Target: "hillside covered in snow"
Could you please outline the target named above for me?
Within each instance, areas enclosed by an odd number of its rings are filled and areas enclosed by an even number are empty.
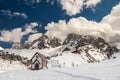
[[[11,54],[16,55],[22,59],[25,58],[26,60],[26,62],[25,62],[27,65],[31,63],[29,62],[36,52],[37,52],[45,56],[47,60],[47,66],[48,68],[61,67],[59,68],[67,67],[80,66],[78,65],[89,63],[96,63],[109,59],[114,53],[118,51],[117,48],[110,46],[105,40],[100,37],[98,37],[90,35],[80,35],[72,33],[71,33],[63,40],[62,40],[63,42],[57,38],[54,38],[56,37],[51,38],[45,35],[43,35],[39,38],[30,43],[30,45],[27,44],[27,43],[23,45],[19,44],[14,44],[12,48],[10,49],[5,49],[3,50],[4,54]],[[29,68],[29,66],[26,67]],[[3,56],[4,58],[4,55]],[[22,61],[23,63],[23,60]]]
[[[2,72],[14,70],[26,70],[28,68],[26,66],[21,63],[17,61],[12,61],[4,60],[0,59],[0,72]]]
[[[59,68],[45,69],[37,71],[23,70],[18,70],[8,71],[0,73],[0,79],[3,80],[119,80],[120,78],[120,61],[119,63],[120,59],[120,53],[117,53],[113,56],[117,58],[108,60],[98,63],[95,63],[83,64],[76,67],[68,68],[67,67],[63,68]]]
[[[58,38],[48,38],[48,37],[43,35],[43,36],[38,39],[34,41],[28,45],[27,43],[23,45],[19,44],[16,45],[16,44],[10,49],[6,49],[2,50],[0,61],[1,62],[0,67],[0,76],[2,80],[48,80],[62,80],[60,79],[67,80],[107,80],[105,79],[114,80],[119,80],[120,77],[119,76],[120,73],[117,71],[120,69],[119,64],[120,53],[118,53],[119,50],[115,47],[110,46],[105,40],[99,37],[97,37],[89,35],[85,35],[69,34],[62,43]],[[9,60],[5,60],[4,55],[5,54],[15,55],[20,56],[21,59],[24,58],[26,59],[26,62],[31,60],[37,51],[39,53],[43,55],[44,55],[47,60],[47,69],[45,68],[41,69],[37,71],[36,70],[32,71],[30,69],[31,66],[23,64],[22,63],[19,59],[19,61],[15,60],[11,61],[11,59]],[[37,56],[36,59],[37,61]],[[34,63],[29,63],[32,64]]]

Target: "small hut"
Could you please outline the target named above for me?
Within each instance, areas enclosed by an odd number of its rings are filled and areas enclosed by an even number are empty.
[[[44,68],[44,67],[47,68],[47,60],[45,56],[37,52],[36,52],[32,58],[31,59],[31,69],[34,70],[38,70]]]

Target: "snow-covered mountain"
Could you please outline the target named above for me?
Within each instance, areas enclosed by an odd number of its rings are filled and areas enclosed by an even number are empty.
[[[84,35],[83,37],[83,35],[69,34],[65,40],[64,39],[63,45],[67,45],[66,46],[64,50],[64,51],[69,50],[71,50],[72,53],[76,53],[81,54],[83,52],[88,53],[90,51],[97,51],[97,52],[106,54],[108,57],[112,55],[116,50],[117,52],[117,48],[113,47],[112,47],[103,39],[102,38],[89,35]]]
[[[27,57],[29,61],[37,51],[38,52],[46,56],[46,57],[48,61],[47,67],[48,65],[48,69],[44,69],[39,71],[32,71],[28,70],[28,66],[23,65],[21,62],[17,61],[9,61],[1,59],[0,60],[0,76],[2,80],[27,80],[62,80],[60,79],[67,80],[108,80],[106,79],[113,80],[119,80],[119,75],[120,75],[119,71],[120,67],[119,68],[120,53],[114,53],[118,51],[119,50],[115,47],[112,47],[103,39],[102,38],[89,35],[85,35],[69,34],[62,43],[60,39],[53,37],[54,38],[50,38],[44,35],[37,39],[32,42],[28,42],[23,45],[22,45],[18,43],[13,45],[13,49],[4,49],[3,52],[7,52],[10,54],[14,54],[26,57]],[[88,63],[93,63],[91,64],[86,64]],[[109,61],[108,58],[111,58]],[[68,68],[71,67],[73,68]],[[46,76],[47,74],[47,78]]]
[[[51,38],[46,35],[42,35],[41,37],[37,39],[32,42],[25,43],[24,45],[18,44],[13,46],[12,48],[15,49],[23,49],[22,52],[26,54],[28,52],[34,52],[31,54],[33,54],[36,52],[34,51],[39,52],[43,54],[49,59],[50,67],[56,67],[73,66],[77,66],[83,63],[88,63],[99,62],[104,60],[110,58],[110,57],[114,52],[118,51],[118,49],[114,47],[112,47],[103,39],[99,37],[97,37],[90,35],[79,35],[73,33],[69,34],[68,35],[62,43],[60,39],[55,37]],[[24,49],[31,49],[33,50],[29,51],[24,52]],[[13,49],[12,53],[17,53],[22,54],[18,52],[14,52],[14,50]],[[6,51],[11,53],[11,50],[8,50]],[[25,57],[27,57],[26,55]],[[36,50],[37,49],[39,50]]]
[[[60,40],[59,38],[55,37],[48,37],[47,35],[43,35],[39,38],[35,40],[32,42],[27,42],[22,45],[23,44],[17,43],[13,44],[12,49],[39,49],[50,48],[54,48],[60,46],[68,45],[68,44],[75,47],[76,45],[76,47],[80,47],[88,45],[92,45],[97,48],[98,48],[102,51],[110,51],[111,47],[106,41],[105,43],[105,40],[99,37],[97,37],[90,35],[78,35],[73,33],[69,33],[71,34],[68,34],[67,38],[64,39],[66,40]]]
[[[104,60],[110,58],[110,57],[113,53],[117,51],[117,48],[113,47],[112,47],[103,39],[102,38],[89,35],[79,35],[71,33],[72,34],[68,34],[68,35],[62,43],[60,39],[56,38],[55,37],[51,38],[45,35],[41,36],[40,38],[33,41],[34,42],[25,43],[24,45],[18,44],[13,46],[14,49],[13,49],[4,50],[4,52],[9,52],[11,54],[15,54],[26,57],[29,59],[37,52],[38,52],[46,56],[48,60],[48,66],[49,68],[58,67],[65,67],[78,66],[82,64],[89,63],[99,62]],[[16,49],[17,47],[17,50],[14,50]],[[19,49],[21,50],[18,50]]]
[[[55,37],[52,38],[47,36],[48,35],[42,35],[41,37],[37,39],[32,42],[27,42],[22,45],[23,44],[17,43],[13,44],[12,49],[38,49],[51,48],[57,47],[61,45],[61,40]]]

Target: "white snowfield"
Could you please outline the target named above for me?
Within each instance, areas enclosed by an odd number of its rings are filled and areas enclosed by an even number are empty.
[[[27,69],[27,67],[20,62],[18,61],[12,61],[4,60],[0,58],[0,73],[3,72],[13,70],[20,70]]]
[[[43,69],[38,71],[24,70],[20,70],[8,71],[1,73],[0,74],[0,80],[120,80],[120,53],[116,55],[113,55],[118,57],[116,59],[106,60],[102,62],[98,63],[94,63],[82,64],[81,65],[77,67],[73,67],[69,68],[67,67],[63,68],[59,68]]]
[[[49,57],[53,56],[52,57],[48,62],[48,68],[59,67],[66,67],[79,66],[79,65],[88,63],[89,59],[89,57],[87,57],[87,55],[85,51],[83,50],[81,54],[70,53],[72,52],[70,51],[66,51],[62,52],[62,48],[63,49],[61,45],[60,47],[47,49],[37,50],[39,49],[29,50],[25,49],[19,50],[9,49],[5,49],[4,52],[9,52],[9,54],[13,54],[13,53],[21,56],[26,57],[30,60],[36,52],[38,52],[48,57]],[[106,59],[107,57],[106,55],[102,54],[97,50],[99,49],[90,49],[88,53],[92,56],[90,57],[94,57],[95,60],[99,62],[100,61],[102,61]]]
[[[61,56],[60,48],[55,48],[57,49],[41,50],[10,50],[9,49],[3,50],[7,52],[7,51],[11,54],[18,54],[25,57],[29,57],[27,58],[29,59],[33,56],[35,52],[39,52],[45,55],[46,56],[57,55],[55,54],[59,55],[59,56],[51,58],[48,64],[49,69],[44,69],[37,71],[28,70],[26,66],[22,65],[20,62],[13,61],[11,64],[9,61],[0,60],[0,80],[120,80],[120,53],[116,53],[116,54],[112,56],[115,57],[115,56],[118,58],[102,61],[103,62],[91,63],[87,63],[86,61],[87,57],[85,57],[83,53],[82,55],[70,53],[69,51],[63,52]],[[91,51],[90,52],[90,53],[94,53],[96,55],[91,55],[100,60],[101,60],[105,57],[99,53],[98,53]],[[83,59],[84,57],[85,59]]]
[[[24,49],[20,50],[16,49],[4,49],[4,52],[9,52],[9,54],[16,54],[21,56],[26,57],[30,60],[36,52],[38,52],[46,56],[50,56],[54,54],[57,54],[58,52],[59,47],[55,48],[47,49],[38,50],[40,49],[31,49],[33,50],[29,49]]]

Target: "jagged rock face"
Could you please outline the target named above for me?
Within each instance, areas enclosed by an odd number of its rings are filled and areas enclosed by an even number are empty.
[[[97,37],[90,35],[79,35],[72,33],[70,34],[68,34],[67,38],[64,40],[63,45],[65,45],[69,43],[73,43],[76,44],[77,42],[81,43],[81,46],[88,45],[86,44],[91,44],[100,45],[103,43],[107,45],[109,45],[104,41],[105,40],[99,37]],[[98,44],[98,42],[101,43],[101,44]]]
[[[65,46],[63,50],[63,51],[70,50],[74,53],[80,53],[78,54],[82,53],[80,52],[84,50],[86,53],[90,51],[89,50],[95,49],[99,50],[96,52],[104,53],[108,56],[110,56],[115,52],[113,51],[117,51],[117,50],[114,46],[114,48],[110,46],[109,45],[106,41],[105,43],[105,40],[99,37],[97,37],[89,35],[79,35],[71,33],[72,34],[68,34],[67,38],[66,38],[62,44],[61,45],[61,40],[55,37],[51,38],[46,35],[42,35],[41,37],[37,39],[32,42],[28,42],[23,45],[22,45],[19,43],[14,44],[12,47],[14,49],[39,49],[50,48],[50,47],[52,48],[60,46]]]
[[[61,44],[61,40],[55,37],[51,38],[49,38],[48,43],[49,46],[53,48],[56,47],[60,46]]]
[[[61,45],[60,42],[60,40],[59,39],[55,37],[51,38],[43,36],[39,38],[38,48],[41,49],[46,48],[48,48],[53,47],[51,48],[57,47]]]
[[[110,46],[103,40],[105,39],[102,39],[102,38],[89,35],[84,35],[86,36],[82,35],[70,34],[69,34],[65,40],[64,39],[63,45],[65,45],[69,43],[71,46],[75,46],[77,47],[75,48],[80,47],[91,44],[95,47],[101,50],[104,50],[108,47]]]
[[[45,35],[41,36],[38,40],[37,48],[38,47],[40,49],[47,48],[48,47],[47,43],[48,39],[48,36]]]
[[[110,56],[113,54],[115,49],[112,48],[114,47],[112,47],[106,42],[105,41],[105,40],[99,37],[97,37],[89,35],[80,35],[72,34],[73,33],[69,34],[65,40],[64,39],[63,45],[68,45],[62,50],[64,51],[68,50],[67,51],[71,50],[72,51],[70,52],[77,53],[81,54],[83,52],[87,53],[92,50],[92,52],[94,48],[94,51],[101,53],[103,53],[109,57]]]
[[[22,49],[30,49],[31,45],[31,42],[26,42],[28,43],[24,43],[22,47],[24,48]]]
[[[44,35],[37,39],[32,42],[26,43],[24,45],[18,44],[13,45],[12,49],[13,48],[20,49],[38,49],[51,48],[49,47],[54,48],[51,55],[46,58],[56,60],[62,59],[61,58],[65,59],[67,55],[72,57],[77,56],[78,58],[81,62],[81,63],[83,62],[88,63],[99,62],[104,60],[110,58],[110,57],[113,53],[118,51],[119,50],[115,47],[112,47],[103,39],[102,38],[89,35],[79,35],[71,33],[72,34],[68,34],[68,35],[62,44],[61,45],[61,40],[55,37],[53,37],[51,38],[45,35]],[[61,62],[61,64],[65,64],[63,63],[62,62],[65,62],[61,60],[60,60]],[[58,47],[59,46],[61,47]],[[55,48],[56,47],[58,48]]]
[[[37,39],[32,42],[26,43],[23,45],[23,48],[27,49],[31,49],[29,48],[34,49],[39,49],[50,48],[51,47],[52,48],[57,47],[61,45],[60,41],[61,42],[58,38],[54,37],[52,38],[50,38],[46,35],[42,35],[41,37]]]

